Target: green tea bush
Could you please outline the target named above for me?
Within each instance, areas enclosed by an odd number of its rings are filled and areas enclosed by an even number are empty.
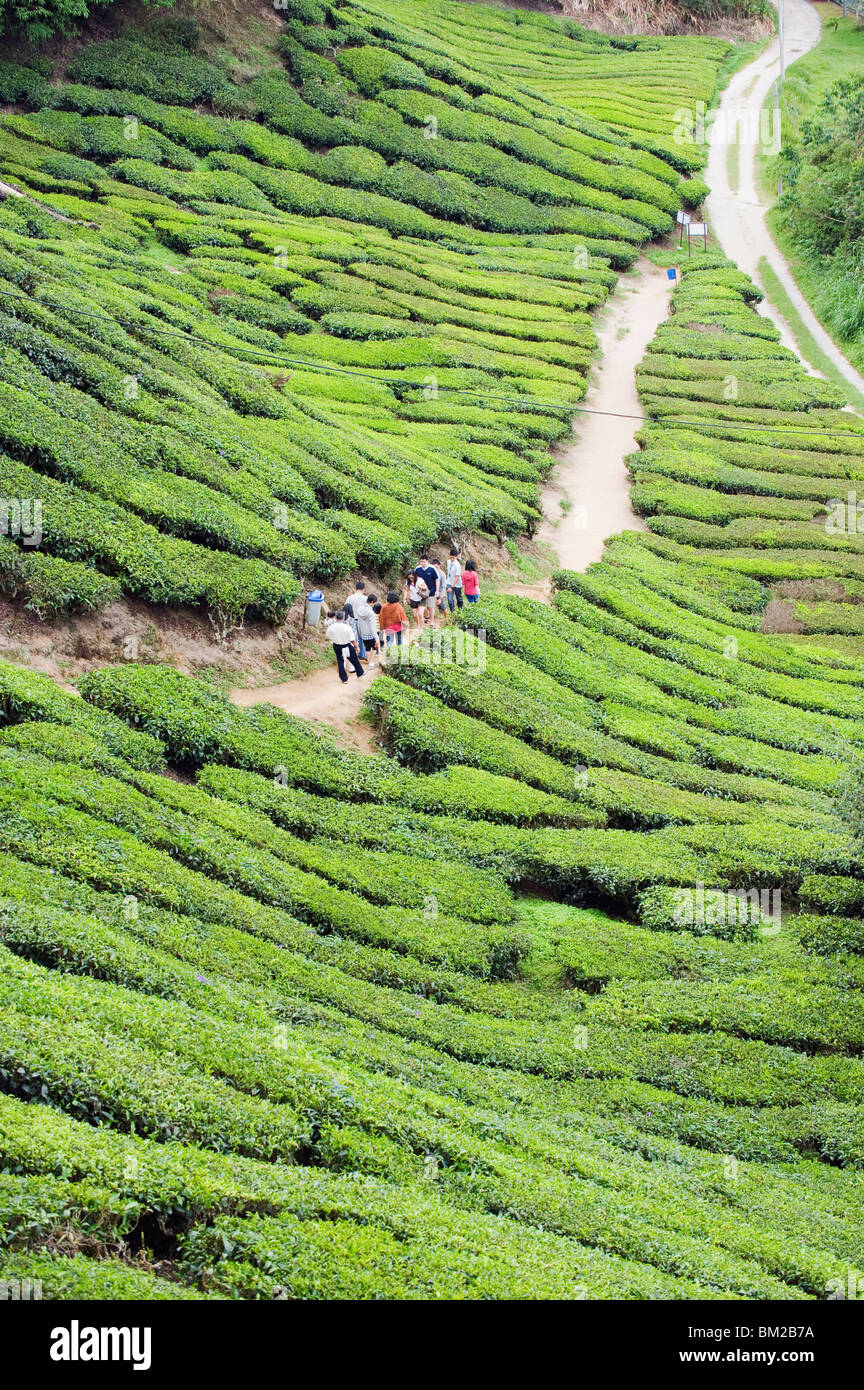
[[[118,581],[81,563],[67,561],[48,555],[20,550],[4,538],[0,544],[0,589],[11,598],[22,597],[25,607],[41,618],[53,618],[64,612],[98,610],[117,600],[123,592]]]
[[[809,914],[802,914],[796,919],[795,928],[798,938],[805,949],[818,955],[831,957],[848,953],[855,955],[864,954],[864,924],[860,919],[843,917],[838,915]],[[828,897],[823,889],[814,893],[811,879],[802,884],[802,899],[821,897],[823,905]]]
[[[846,915],[854,912],[864,904],[864,884],[858,880],[843,876],[826,874],[813,874],[803,878],[800,889],[800,900],[804,909],[831,914]]]
[[[69,72],[73,79],[82,83],[100,86],[125,88],[146,96],[161,97],[170,94],[175,104],[193,106],[197,101],[225,98],[229,90],[229,84],[220,68],[205,59],[189,53],[163,52],[132,39],[119,38],[90,44],[83,48],[70,65]]]
[[[41,1297],[53,1301],[167,1301],[185,1301],[206,1299],[208,1295],[118,1260],[107,1258],[94,1258],[81,1254],[17,1254],[0,1258],[0,1273],[5,1281],[38,1282],[42,1290]]]
[[[122,720],[107,712],[98,711],[75,695],[65,692],[49,678],[5,662],[0,662],[0,720],[5,725],[34,720],[46,720],[91,736],[104,744],[112,753],[139,768],[160,769],[164,762],[164,747],[158,740],[142,732],[130,729]]]
[[[429,333],[429,329],[400,318],[395,318],[379,314],[364,312],[337,311],[323,314],[320,321],[327,331],[338,337],[361,340],[394,339],[409,337],[419,337]]]

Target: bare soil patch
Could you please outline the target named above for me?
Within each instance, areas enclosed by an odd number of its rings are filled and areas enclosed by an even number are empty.
[[[772,593],[781,598],[813,603],[822,602],[839,602],[857,604],[861,600],[855,595],[850,595],[839,580],[825,579],[782,581],[772,586]]]
[[[771,32],[769,20],[754,18],[731,18],[709,9],[700,14],[685,10],[671,0],[561,0],[556,8],[569,17],[574,18],[585,27],[610,35],[627,35],[668,36],[694,34],[752,41]]]
[[[0,658],[25,665],[69,686],[89,670],[124,662],[169,664],[185,674],[205,675],[226,686],[257,689],[303,678],[333,662],[322,624],[317,628],[304,625],[305,597],[295,601],[280,628],[249,618],[220,645],[205,614],[194,608],[168,609],[125,597],[100,612],[61,616],[44,622],[25,609],[20,601],[0,600]],[[463,548],[462,555],[476,559],[483,588],[506,588],[515,581],[513,591],[543,598],[548,592],[548,581],[543,576],[553,565],[541,546],[529,538],[520,538],[516,561],[511,547],[479,532]],[[318,587],[324,595],[323,611],[340,608],[360,578],[382,601],[391,586],[402,594],[404,575],[393,573],[384,576],[361,572]],[[435,556],[446,560],[450,542],[444,539],[430,548]]]
[[[772,598],[768,603],[763,613],[760,629],[763,633],[780,634],[789,634],[800,633],[804,631],[804,626],[794,616],[794,606],[792,602],[779,598]]]

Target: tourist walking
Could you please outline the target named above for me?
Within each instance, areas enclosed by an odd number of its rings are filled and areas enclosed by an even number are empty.
[[[479,579],[474,560],[468,559],[465,564],[462,574],[464,594],[469,604],[477,603],[479,596]]]
[[[342,607],[346,619],[350,624],[353,630],[359,658],[365,661],[367,655],[363,638],[360,630],[356,608],[361,607],[366,603],[365,591],[366,587],[364,580],[357,580],[354,592],[346,599]]]
[[[447,585],[446,572],[436,556],[433,562],[438,577],[436,604],[438,610],[445,618],[447,613]]]
[[[427,622],[434,624],[436,606],[439,588],[439,572],[436,561],[423,553],[420,557],[414,572],[425,584],[427,591],[427,596],[423,605],[423,611],[420,616]]]
[[[356,649],[356,641],[353,627],[347,620],[344,610],[340,609],[330,614],[325,630],[327,638],[332,644],[336,656],[339,678],[345,684],[349,678],[345,666],[346,657],[357,677],[361,678],[365,674]]]
[[[406,577],[405,586],[405,598],[414,621],[419,625],[423,626],[423,611],[429,595],[428,587],[420,576],[418,572],[412,572]]]
[[[400,603],[398,594],[394,589],[387,593],[387,600],[381,607],[379,618],[380,627],[386,644],[385,650],[389,650],[394,645],[401,647],[403,631],[408,621],[404,606]]]
[[[457,549],[453,547],[450,551],[446,572],[446,598],[448,607],[451,614],[457,606],[461,611],[463,607],[463,579],[462,568]]]
[[[374,617],[375,627],[375,639],[376,649],[380,654],[383,650],[384,644],[381,629],[380,615],[383,607],[381,600],[378,600],[371,604]]]
[[[360,637],[364,644],[367,654],[375,652],[378,648],[377,632],[378,628],[376,616],[373,605],[377,604],[377,595],[371,592],[367,598],[365,593],[362,597],[362,601],[355,598],[353,605],[355,617],[358,625]],[[370,661],[370,665],[375,664]]]

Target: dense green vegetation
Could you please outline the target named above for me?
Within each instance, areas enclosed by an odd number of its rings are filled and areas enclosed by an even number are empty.
[[[74,33],[89,15],[112,0],[34,0],[3,0],[0,4],[0,32],[7,31],[14,35],[23,34],[31,43],[38,44],[52,35]],[[763,17],[769,13],[768,0],[674,0],[675,8],[687,19],[709,22],[720,18],[747,19]],[[314,19],[320,6],[314,3],[296,5],[301,19]],[[173,0],[144,0],[144,4],[164,9],[173,8]]]
[[[42,500],[42,560],[16,570],[10,551],[2,582],[41,613],[98,606],[121,591],[160,604],[203,606],[222,635],[248,613],[278,622],[308,579],[326,580],[362,565],[387,570],[440,534],[531,532],[539,518],[538,485],[550,465],[549,443],[568,432],[595,343],[590,316],[646,238],[669,228],[701,153],[653,134],[635,109],[613,126],[541,92],[547,49],[578,83],[616,78],[623,55],[609,40],[547,18],[445,5],[326,6],[293,0],[253,62],[242,66],[224,45],[204,47],[195,22],[168,20],[79,48],[51,82],[43,66],[0,65],[0,150],[5,178],[27,196],[0,204],[0,479],[5,497]],[[723,42],[645,40],[625,56],[668,130],[675,104],[711,98]],[[502,77],[502,48],[528,71]]]
[[[176,670],[133,664],[92,671],[72,694],[39,674],[0,662],[0,1276],[41,1279],[45,1298],[825,1299],[832,1280],[863,1277],[864,856],[845,770],[862,742],[862,664],[833,644],[855,632],[864,568],[858,532],[825,525],[864,469],[864,431],[829,385],[806,376],[753,306],[760,293],[720,256],[705,255],[686,274],[638,372],[646,422],[632,464],[634,501],[649,529],[616,537],[586,574],[558,573],[554,604],[487,594],[455,622],[484,632],[482,677],[422,641],[414,659],[380,674],[366,696],[384,751],[361,756],[267,705],[245,710]],[[692,40],[613,43],[542,15],[392,0],[342,7],[291,0],[278,65],[249,75],[181,30],[160,52],[135,35],[85,46],[57,85],[35,68],[1,67],[4,175],[71,222],[23,199],[0,205],[3,488],[42,501],[43,546],[3,545],[0,572],[37,611],[96,606],[119,592],[208,606],[223,630],[248,610],[278,618],[306,578],[392,564],[435,535],[531,530],[549,441],[565,431],[595,342],[589,316],[643,240],[668,227],[697,162],[668,135],[673,108],[711,93],[723,45]],[[807,642],[792,644],[765,619],[771,597],[789,604]]]
[[[587,826],[543,824],[516,784],[508,796],[500,772],[411,772],[390,761],[341,752],[277,711],[242,712],[168,669],[126,667],[93,675],[79,700],[39,677],[2,667],[1,987],[7,1021],[0,1052],[3,1274],[41,1279],[46,1297],[804,1298],[824,1296],[828,1280],[864,1266],[860,1243],[861,937],[848,912],[849,889],[831,902],[817,884],[853,886],[861,867],[818,793],[797,784],[719,773],[729,822],[696,822],[692,812],[710,799],[669,786],[655,807],[665,829],[611,829],[633,815],[608,802]],[[777,937],[753,927],[679,929],[662,897],[678,882],[720,883],[778,871],[787,885],[807,883],[818,914],[791,919]],[[597,704],[511,652],[513,643],[490,650],[497,679],[511,678],[549,709],[544,740]],[[612,905],[616,914],[511,896],[518,881]],[[472,758],[485,722],[439,707],[465,745],[449,756]],[[166,757],[199,769],[195,786],[159,773],[157,733]],[[638,755],[638,744],[606,734],[608,767]],[[461,798],[473,775],[489,798],[484,821]],[[531,606],[510,600],[516,633],[544,622]],[[171,1278],[154,1277],[136,1255],[155,1248]],[[731,579],[725,593],[746,616],[747,584]],[[549,609],[547,630],[577,628],[573,618]],[[602,781],[599,788],[626,793],[627,775]],[[795,823],[785,840],[767,810]],[[493,630],[503,643],[507,608]],[[641,924],[624,919],[641,901]]]
[[[862,246],[864,242],[864,202],[862,198],[862,142],[864,138],[864,28],[853,17],[841,18],[834,5],[822,5],[823,27],[821,42],[789,69],[785,85],[782,153],[768,161],[767,170],[772,179],[782,176],[783,193],[771,215],[772,225],[791,261],[802,288],[817,315],[859,369],[864,365],[864,292],[862,288]]]

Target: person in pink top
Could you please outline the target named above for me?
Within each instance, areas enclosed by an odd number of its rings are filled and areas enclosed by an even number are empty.
[[[465,598],[469,604],[477,603],[479,596],[479,578],[477,572],[475,560],[468,559],[465,564],[462,574],[462,581]]]

